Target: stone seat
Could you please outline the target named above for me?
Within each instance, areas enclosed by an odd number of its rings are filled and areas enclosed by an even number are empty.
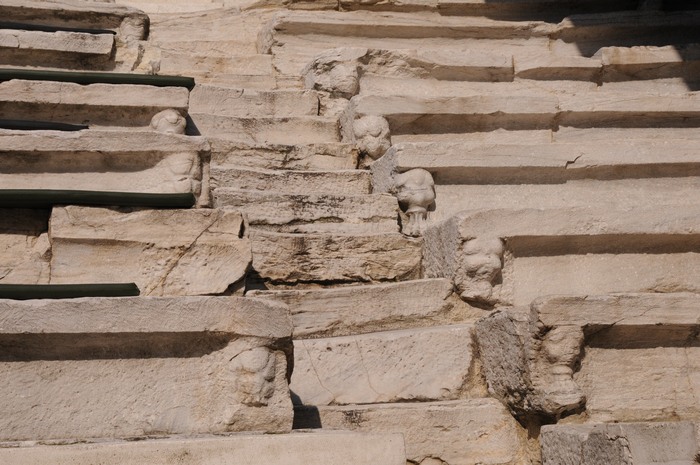
[[[682,177],[700,173],[700,140],[668,139],[663,140],[631,139],[620,141],[594,141],[587,143],[535,143],[513,144],[455,142],[451,143],[409,142],[395,144],[371,167],[375,192],[389,191],[392,175],[417,168],[428,169],[437,184],[468,184],[561,183],[578,179],[618,179],[643,177],[652,172],[658,177],[662,172],[671,177]]]
[[[3,373],[0,441],[29,441],[78,438],[122,438],[179,434],[207,434],[237,431],[290,432],[292,424],[292,408],[288,391],[286,373],[292,327],[287,308],[279,304],[241,297],[195,297],[165,298],[120,297],[22,301],[0,300],[0,369]]]
[[[76,83],[66,82],[23,80],[10,80],[0,83],[0,119],[43,120],[79,124],[87,124],[93,127],[147,127],[155,114],[167,109],[174,109],[183,115],[187,114],[189,91],[184,87],[159,87],[146,85],[116,84],[105,84],[101,83],[82,85]]]
[[[463,298],[467,300],[516,305],[526,305],[538,296],[554,294],[602,294],[616,292],[633,292],[700,291],[700,277],[694,271],[700,264],[696,249],[700,241],[700,209],[694,204],[678,207],[634,206],[620,207],[601,204],[597,206],[529,209],[515,208],[462,212],[451,219],[429,227],[425,235],[426,249],[423,260],[424,277],[447,277],[454,280]]]
[[[0,143],[2,155],[0,162],[0,184],[3,189],[85,191],[154,194],[193,194],[200,204],[208,200],[207,179],[202,190],[202,163],[209,155],[209,146],[203,138],[153,132],[131,132],[127,138],[121,132],[91,130],[76,132],[37,131],[0,131]],[[127,205],[129,195],[120,200],[116,196],[110,199],[112,205]],[[51,198],[45,197],[45,201],[51,202]],[[63,202],[57,199],[54,204]]]
[[[0,65],[28,66],[38,62],[46,67],[103,69],[109,67],[115,45],[115,36],[111,33],[91,33],[68,31],[47,32],[43,31],[12,29],[5,29],[0,22]]]
[[[351,463],[357,465],[403,465],[406,459],[403,438],[400,434],[360,433],[326,431],[268,435],[247,433],[227,436],[207,436],[195,438],[174,438],[155,440],[151,439],[138,441],[99,442],[71,445],[53,445],[0,448],[0,461],[20,465],[69,465],[95,463],[110,465],[171,465],[175,463],[182,465],[214,465],[240,463],[255,465],[322,465]]]
[[[203,113],[211,115],[237,117],[281,117],[304,116],[319,116],[319,99],[317,93],[312,90],[283,90],[259,91],[210,85],[196,85],[190,94],[189,109],[192,113]]]
[[[0,5],[0,17],[4,22],[25,23],[30,25],[49,26],[57,28],[103,30],[107,29],[116,32],[118,37],[125,42],[129,40],[146,40],[148,33],[148,19],[147,15],[138,10],[111,3],[97,2],[88,3],[74,0],[63,0],[59,3],[28,0],[1,0]]]
[[[162,50],[161,55],[159,72],[165,74],[174,74],[192,76],[197,78],[197,82],[206,83],[220,83],[227,86],[242,87],[258,86],[267,89],[274,88],[272,57],[264,54],[244,53],[235,54],[227,53],[194,53],[166,50]]]

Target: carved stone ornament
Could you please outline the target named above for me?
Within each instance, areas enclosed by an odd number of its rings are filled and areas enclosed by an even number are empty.
[[[389,124],[386,119],[380,116],[368,115],[356,119],[353,123],[353,129],[356,145],[360,153],[369,157],[375,160],[379,158],[390,148],[391,144]]]
[[[426,170],[418,168],[397,175],[395,179],[394,191],[397,198],[402,209],[408,216],[408,223],[404,225],[402,229],[404,234],[415,236],[419,236],[424,228],[427,215],[428,208],[434,201],[436,197],[432,175]]]
[[[173,109],[168,109],[160,112],[153,116],[150,125],[153,130],[163,133],[176,134],[185,134],[186,122],[185,118],[180,113]]]
[[[466,301],[490,305],[495,304],[497,300],[493,294],[493,288],[500,275],[503,264],[503,257],[504,247],[500,238],[480,237],[465,242],[462,247],[461,260],[461,268],[456,277],[456,284],[462,299]]]

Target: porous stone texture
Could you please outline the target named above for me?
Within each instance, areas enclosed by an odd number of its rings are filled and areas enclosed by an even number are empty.
[[[48,283],[50,271],[50,245],[48,235],[48,211],[38,210],[12,209],[0,209],[0,259],[0,284],[33,284]]]
[[[691,465],[696,463],[697,447],[694,423],[686,422],[662,423],[631,423],[572,425],[547,425],[542,428],[541,435],[543,465],[570,464],[574,465],[595,464],[599,463],[629,465],[655,463],[666,464]]]
[[[358,334],[376,331],[447,323],[475,319],[483,316],[481,312],[475,311],[463,303],[454,295],[452,283],[445,279],[427,279],[403,282],[321,289],[264,291],[252,291],[247,294],[254,297],[278,300],[289,306],[294,324],[294,337],[299,338],[309,338]]]
[[[471,400],[428,403],[403,403],[347,406],[295,407],[295,427],[322,427],[326,429],[339,429],[360,432],[392,432],[403,433],[406,446],[406,458],[412,463],[431,463],[435,460],[451,465],[502,464],[517,464],[521,460],[523,444],[519,426],[500,403],[493,399],[469,399]]]
[[[159,210],[115,209],[69,206],[54,208],[50,222],[51,252],[51,283],[110,282],[135,282],[143,295],[196,295],[221,293],[244,277],[251,262],[251,244],[244,231],[244,220],[240,213],[220,210]]]
[[[5,381],[0,389],[4,399],[0,423],[1,439],[5,441],[75,438],[87,438],[250,431],[286,432],[291,429],[292,412],[287,389],[286,360],[292,327],[287,308],[281,304],[231,297],[138,298],[86,298],[71,300],[0,301],[0,343],[3,355],[0,365]]]
[[[339,405],[410,401],[453,400],[467,395],[471,389],[479,388],[480,379],[473,374],[472,325],[453,325],[442,327],[384,332],[333,338],[295,341],[295,363],[290,388],[298,398],[298,403],[308,405]]]
[[[403,438],[400,434],[373,434],[341,432],[304,432],[284,435],[240,434],[235,436],[182,439],[167,439],[152,441],[97,443],[70,445],[50,445],[0,449],[0,460],[17,465],[89,465],[97,463],[111,463],[125,465],[171,465],[175,463],[183,465],[218,465],[224,463],[265,463],[271,465],[338,465],[349,463],[360,465],[405,465]]]

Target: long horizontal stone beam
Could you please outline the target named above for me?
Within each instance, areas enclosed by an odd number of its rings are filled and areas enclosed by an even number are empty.
[[[131,132],[127,138],[120,132],[91,130],[79,132],[0,132],[0,185],[5,189],[63,190],[105,192],[164,194],[191,193],[204,204],[208,198],[208,179],[203,176],[203,161],[209,157],[209,145],[203,138],[150,132]],[[126,195],[121,202],[115,196],[113,205],[126,205]],[[52,201],[48,196],[45,201]]]
[[[253,465],[338,465],[349,463],[356,465],[403,465],[406,461],[402,434],[331,432],[303,432],[283,435],[242,434],[228,437],[179,438],[156,440],[104,443],[93,443],[59,446],[53,445],[13,448],[0,448],[0,460],[17,465],[84,465],[98,463],[107,463],[123,465],[172,465],[174,459],[181,465],[215,465],[241,463]]]
[[[189,94],[188,89],[177,87],[160,87],[141,85],[126,85],[98,84],[82,85],[64,82],[12,80],[0,83],[0,118],[9,119],[42,120],[103,126],[147,127],[155,113],[168,109],[174,109],[183,115],[187,114]]]
[[[15,51],[50,51],[54,53],[63,54],[67,53],[92,56],[101,55],[109,56],[112,52],[114,44],[114,36],[110,34],[91,34],[63,31],[52,33],[37,31],[23,31],[0,29],[0,49],[11,49]]]
[[[149,20],[147,15],[139,10],[125,6],[98,2],[87,4],[78,1],[64,0],[59,3],[18,0],[1,0],[0,5],[0,16],[3,21],[62,27],[89,29],[108,29],[116,31],[124,41],[131,40],[145,40],[148,34]]]
[[[240,431],[289,432],[293,420],[286,375],[292,328],[287,307],[279,304],[239,297],[138,298],[89,298],[65,300],[0,301],[0,371],[4,380],[0,393],[5,400],[0,407],[0,441],[46,440],[72,438],[117,438]]]
[[[700,168],[700,140],[656,140],[629,139],[621,141],[584,143],[497,144],[420,142],[394,144],[372,167],[374,192],[383,192],[391,188],[392,178],[396,174],[418,168],[428,169],[437,184],[481,184],[527,182],[532,183],[564,182],[568,180],[585,178],[612,179],[627,177],[643,177],[645,173],[657,173],[661,170],[679,177],[687,176],[690,170]]]

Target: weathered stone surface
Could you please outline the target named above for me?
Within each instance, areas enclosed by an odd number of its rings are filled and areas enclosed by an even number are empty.
[[[78,132],[39,131],[33,132],[8,131],[0,135],[1,152],[0,169],[0,186],[9,189],[57,189],[157,193],[182,193],[191,192],[199,196],[204,182],[206,191],[209,179],[202,179],[202,160],[208,158],[209,146],[203,138],[159,134],[151,132],[132,132],[127,138],[120,132],[91,130]]]
[[[219,165],[211,167],[211,183],[213,188],[225,187],[246,190],[281,192],[289,194],[304,195],[327,193],[338,195],[363,195],[371,193],[371,186],[370,173],[362,170],[314,171],[240,169],[233,166]]]
[[[41,210],[9,209],[0,209],[0,284],[44,284],[49,282],[49,276],[50,246],[47,232],[49,212]]]
[[[579,465],[603,463],[610,464],[631,465],[652,463],[682,465],[691,465],[696,463],[697,447],[694,424],[687,422],[673,423],[631,423],[572,425],[546,425],[541,429],[542,457],[543,465],[557,465],[564,464]]]
[[[471,400],[427,403],[388,404],[353,406],[295,407],[295,427],[322,427],[328,429],[339,429],[363,432],[395,432],[404,434],[407,459],[414,463],[432,463],[433,458],[452,465],[501,464],[517,464],[522,460],[522,431],[517,423],[499,402],[493,399],[469,399]]]
[[[268,55],[258,54],[250,54],[232,55],[230,51],[226,55],[212,54],[203,54],[181,53],[165,50],[160,53],[159,70],[164,73],[181,73],[198,78],[198,82],[202,81],[209,82],[214,78],[226,78],[227,81],[234,77],[238,77],[238,87],[251,80],[259,79],[263,80],[273,72],[272,57]]]
[[[0,33],[0,49],[13,49],[17,51],[29,50],[34,51],[50,51],[61,54],[104,55],[111,55],[114,44],[114,34],[92,34],[63,31],[59,31],[52,33],[40,31],[27,31],[2,29]]]
[[[292,90],[280,91],[253,91],[245,89],[236,89],[207,85],[197,85],[192,91],[190,97],[189,108],[192,113],[203,113],[222,116],[245,117],[256,117],[273,116],[277,117],[294,116],[313,116],[318,115],[319,107],[319,100],[315,91],[296,91]]]
[[[172,108],[183,114],[187,114],[188,96],[188,89],[179,87],[162,87],[122,84],[95,84],[83,85],[65,82],[11,80],[0,83],[0,118],[10,119],[43,120],[100,126],[111,126],[144,127],[149,126],[152,116],[161,111]]]
[[[142,12],[135,9],[113,4],[92,2],[88,4],[73,0],[64,0],[60,2],[49,2],[17,0],[2,0],[0,7],[0,17],[9,22],[93,29],[108,29],[116,31],[123,41],[134,40],[142,40],[146,38],[148,29],[148,16]]]
[[[320,281],[381,281],[414,279],[419,276],[421,257],[421,240],[409,238],[397,233],[355,236],[336,234],[287,234],[252,231],[251,236],[253,255],[253,268],[262,278],[272,281],[299,282]]]
[[[697,371],[695,339],[698,326],[698,294],[644,294],[596,296],[550,297],[533,301],[530,313],[513,311],[496,313],[477,323],[476,334],[485,376],[494,394],[509,404],[516,414],[547,414],[555,417],[567,412],[585,410],[587,417],[594,421],[638,421],[684,419],[697,419],[699,412],[693,400],[697,397],[700,381],[692,374]],[[618,373],[619,381],[610,387],[609,374],[611,370]],[[669,386],[674,386],[674,395],[667,395]]]
[[[340,142],[338,119],[306,116],[292,117],[261,117],[251,118],[216,116],[203,113],[191,113],[191,117],[197,130],[201,134],[229,139],[250,144],[312,144]]]
[[[52,246],[51,283],[114,282],[134,281],[145,295],[192,295],[221,293],[244,276],[251,261],[250,242],[244,235],[243,217],[237,212],[217,210],[141,210],[70,207],[54,208],[50,223],[50,234]]]
[[[213,164],[224,165],[233,165],[243,168],[273,169],[310,170],[342,170],[353,169],[357,167],[357,151],[351,144],[335,143],[306,144],[302,145],[279,144],[261,145],[243,143],[235,141],[217,138],[208,138],[211,146]]]
[[[181,298],[91,298],[62,300],[0,301],[0,344],[4,348],[0,365],[5,381],[0,389],[4,399],[0,423],[1,439],[6,441],[52,439],[207,433],[248,430],[285,432],[291,429],[292,411],[287,388],[285,342],[291,335],[292,326],[286,307],[262,301],[231,297],[185,297]]]
[[[382,330],[400,329],[433,324],[443,324],[482,316],[469,308],[453,295],[452,283],[445,279],[426,279],[406,282],[322,289],[267,291],[251,291],[247,295],[281,301],[289,306],[294,324],[294,337],[301,338],[350,335]]]
[[[54,445],[0,449],[0,461],[20,465],[92,465],[98,463],[108,465],[171,465],[175,463],[182,465],[219,465],[223,463],[246,463],[256,465],[341,465],[348,463],[359,465],[405,465],[405,452],[402,435],[398,434],[331,432],[304,432],[282,435],[242,434],[226,437],[186,439],[170,439],[107,443],[94,443],[58,446]]]
[[[316,233],[331,232],[341,230],[361,234],[398,232],[398,205],[395,198],[389,195],[352,195],[348,196],[324,194],[299,195],[279,194],[273,192],[240,190],[227,188],[214,189],[214,206],[218,208],[231,208],[247,215],[248,223],[254,228],[289,233]]]
[[[591,58],[579,56],[572,56],[543,53],[524,55],[514,57],[514,70],[517,77],[524,79],[560,79],[595,80],[599,76],[603,69],[603,64],[599,58]]]
[[[298,403],[305,405],[338,405],[389,402],[451,400],[466,397],[474,390],[485,393],[481,380],[475,373],[472,349],[472,325],[455,325],[409,330],[381,332],[355,336],[295,341],[295,362],[290,387],[291,391],[298,397]]]

